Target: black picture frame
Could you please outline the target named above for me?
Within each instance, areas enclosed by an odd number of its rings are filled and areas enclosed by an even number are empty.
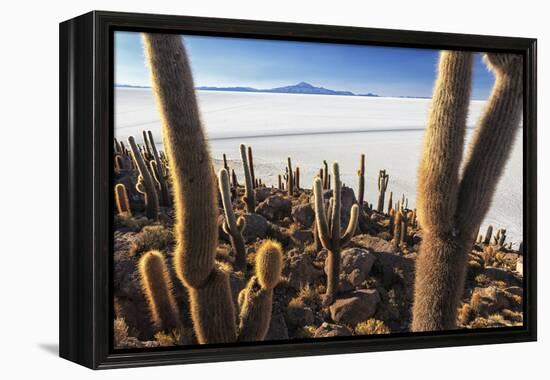
[[[536,91],[536,39],[394,30],[227,19],[93,11],[60,24],[60,318],[60,356],[90,368],[95,369],[316,355],[453,346],[536,341],[537,334],[536,251],[537,218]],[[498,328],[422,333],[392,334],[388,336],[359,336],[344,338],[224,345],[149,351],[113,351],[112,342],[111,245],[112,201],[113,75],[113,34],[115,30],[139,31],[341,43],[440,49],[454,49],[478,51],[504,51],[522,54],[524,58],[523,164],[524,214],[523,218],[524,240],[524,323],[522,327]]]

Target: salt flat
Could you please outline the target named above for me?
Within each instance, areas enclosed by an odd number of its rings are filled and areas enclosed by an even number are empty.
[[[253,146],[256,174],[269,185],[276,184],[278,174],[284,172],[287,156],[292,157],[293,163],[301,168],[302,187],[309,187],[323,160],[340,162],[343,182],[356,189],[360,153],[366,154],[366,197],[369,202],[376,203],[378,170],[386,169],[390,176],[388,191],[394,191],[394,198],[404,193],[409,199],[409,207],[414,207],[417,169],[423,132],[430,101],[425,99],[357,97],[343,96],[198,91],[199,106],[216,166],[220,167],[221,153],[226,153],[231,165],[242,178],[239,150],[240,142]],[[506,228],[509,239],[517,244],[522,240],[522,150],[520,130],[516,139],[509,162],[501,179],[491,208],[482,227],[482,232],[489,223],[496,228]],[[115,88],[115,137],[125,140],[130,134],[141,140],[142,129],[152,130],[157,142],[161,142],[159,119],[150,89]],[[471,101],[468,127],[473,127],[483,107],[483,101]],[[468,138],[473,133],[469,129]]]

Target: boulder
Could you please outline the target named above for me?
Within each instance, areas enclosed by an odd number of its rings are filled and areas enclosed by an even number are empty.
[[[277,221],[285,218],[286,217],[290,217],[292,209],[292,202],[282,196],[278,195],[272,195],[268,197],[256,207],[256,212],[271,221]]]
[[[268,228],[268,224],[266,219],[261,215],[256,214],[252,213],[243,214],[246,224],[243,232],[243,236],[247,242],[251,242],[257,239],[261,239],[265,238]]]
[[[287,313],[286,313],[288,324],[295,327],[301,327],[313,324],[314,320],[314,315],[313,310],[309,307],[301,305],[299,306],[289,306],[287,309]]]
[[[312,230],[303,229],[299,229],[301,230],[295,230],[292,235],[292,238],[295,243],[295,244],[302,245],[302,246],[307,245],[313,242],[313,235],[311,231]]]
[[[351,336],[352,334],[351,330],[344,326],[324,322],[314,331],[314,338],[328,337],[347,336]]]
[[[369,274],[376,259],[375,255],[367,250],[359,248],[352,248],[342,251],[341,256],[340,282],[339,286],[341,291],[346,292],[354,289],[366,280],[366,279]],[[326,272],[326,264],[325,266],[325,274]]]
[[[307,203],[306,204],[302,204],[295,206],[292,210],[291,214],[294,221],[298,223],[307,228],[311,228],[315,219],[315,213],[311,204]]]
[[[322,276],[322,271],[318,269],[314,266],[312,257],[308,254],[295,249],[288,251],[286,256],[283,271],[283,275],[287,277],[288,285],[294,289],[299,290],[304,286],[308,284],[312,284],[319,280]]]
[[[377,290],[373,289],[363,289],[349,293],[345,296],[337,299],[329,308],[331,317],[335,322],[348,325],[354,325],[360,322],[365,321],[372,317],[375,314],[377,306],[380,301],[380,296]]]
[[[255,198],[257,202],[262,202],[271,195],[273,189],[272,189],[268,187],[260,187],[262,188],[257,188],[254,190],[255,194]]]

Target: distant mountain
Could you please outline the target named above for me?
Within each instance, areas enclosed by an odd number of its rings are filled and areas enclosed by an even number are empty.
[[[197,87],[196,90],[215,91],[225,91],[248,92],[277,93],[304,94],[333,95],[352,96],[356,96],[353,92],[347,91],[338,91],[329,89],[322,87],[317,87],[305,82],[300,82],[300,83],[293,85],[268,89],[258,89],[250,87],[213,87],[207,86]],[[369,94],[360,96],[378,96],[378,95],[369,93]]]
[[[330,95],[353,96],[359,96],[378,97],[379,95],[373,93],[357,94],[357,95],[350,91],[340,91],[329,89],[322,87],[317,87],[305,82],[300,82],[300,83],[293,85],[268,89],[258,89],[251,87],[243,87],[239,86],[233,87],[226,87],[204,86],[196,87],[197,90],[210,91],[246,92],[275,93],[304,94]],[[116,87],[127,88],[151,88],[146,86],[131,85],[121,84],[117,84]]]

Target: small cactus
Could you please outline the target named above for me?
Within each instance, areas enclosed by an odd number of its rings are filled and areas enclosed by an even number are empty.
[[[320,178],[323,178],[323,189],[329,189],[330,183],[330,175],[328,171],[328,164],[326,160],[323,160],[324,169],[323,176]]]
[[[121,214],[125,213],[131,216],[132,214],[129,201],[127,192],[124,184],[118,183],[120,184],[115,185],[115,201],[118,213]]]
[[[147,218],[155,220],[158,218],[158,209],[159,205],[157,192],[154,184],[154,180],[151,175],[148,166],[145,161],[135,142],[134,137],[130,136],[128,139],[131,149],[133,159],[139,171],[139,180],[136,189],[143,194],[144,194],[146,206],[146,214]]]
[[[358,195],[358,203],[361,210],[363,205],[364,200],[365,178],[365,155],[361,154],[360,160],[360,164],[358,172],[357,172],[359,180]]]
[[[289,196],[293,196],[294,190],[294,175],[293,175],[291,159],[289,156],[287,159],[287,188],[288,194]]]
[[[172,282],[165,262],[164,255],[158,251],[149,251],[140,258],[138,265],[141,286],[149,307],[153,324],[157,331],[171,332],[174,330],[180,330],[182,326],[180,313],[174,296]]]
[[[256,203],[254,189],[254,184],[247,157],[247,150],[245,144],[240,144],[240,150],[243,167],[244,174],[245,178],[245,194],[243,199],[247,207],[247,211],[250,213],[255,213],[255,205]]]
[[[245,289],[242,290],[239,296],[240,314],[240,323],[239,328],[238,341],[260,341],[264,339],[268,331],[271,318],[272,308],[273,289],[280,281],[283,264],[283,253],[280,243],[270,240],[266,240],[259,248],[256,254],[256,275],[250,279]]]
[[[491,243],[491,240],[493,232],[493,226],[491,225],[490,224],[487,228],[484,240],[483,239],[483,243],[487,245]]]
[[[248,146],[247,150],[248,156],[248,166],[250,171],[250,175],[252,180],[253,185],[254,183],[255,188],[259,186],[255,185],[258,183],[255,176],[254,167],[252,150],[251,146]]]
[[[379,213],[383,213],[384,205],[385,194],[387,187],[389,179],[389,175],[387,173],[386,175],[386,170],[380,170],[379,175],[378,182],[379,196],[378,201],[377,210]]]

